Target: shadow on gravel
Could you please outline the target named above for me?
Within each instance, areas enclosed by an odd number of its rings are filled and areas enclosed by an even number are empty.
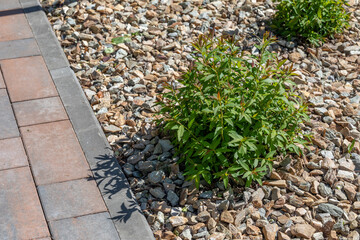
[[[97,183],[108,206],[108,208],[116,208],[114,209],[109,209],[112,214],[116,212],[116,216],[112,215],[112,219],[115,221],[125,222],[126,223],[131,217],[134,213],[138,212],[142,215],[142,212],[132,192],[129,184],[126,177],[122,171],[120,166],[115,157],[110,155],[101,155],[97,157],[96,156],[97,162],[96,168],[92,169],[94,176],[89,176],[87,180],[95,180]]]

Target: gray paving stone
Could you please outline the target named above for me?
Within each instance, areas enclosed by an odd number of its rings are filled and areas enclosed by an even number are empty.
[[[80,239],[93,240],[115,240],[120,239],[116,230],[113,224],[109,214],[107,213],[101,213],[83,216],[75,218],[71,218],[55,221],[50,221],[50,229],[54,240],[76,240]]]
[[[68,62],[64,60],[64,54],[58,43],[54,43],[55,39],[57,42],[57,40],[54,36],[50,36],[46,34],[41,36],[36,36],[36,39],[40,47],[42,54],[47,65],[49,70],[60,68],[68,66]]]
[[[16,0],[19,1],[22,6],[24,9],[28,8],[32,6],[41,6],[38,0]]]
[[[0,11],[8,10],[12,9],[16,9],[21,8],[21,6],[19,2],[20,1],[14,0],[0,0]]]
[[[98,179],[99,188],[100,188],[103,194],[104,199],[121,239],[122,240],[153,240],[155,239],[151,230],[145,218],[142,213],[138,204],[133,195],[131,190],[128,185],[127,181],[124,175],[119,173],[119,175],[100,179]]]
[[[19,136],[19,132],[15,118],[12,109],[7,92],[5,89],[0,89],[0,139],[15,137]]]
[[[106,207],[95,182],[88,179],[79,179],[70,181],[45,185],[38,186],[38,191],[44,209],[45,215],[48,221],[58,220],[68,218],[107,211]]]
[[[48,34],[48,33],[52,34],[53,32],[50,24],[40,4],[37,0],[20,0],[21,4],[24,9],[24,13],[25,13],[29,23],[35,36],[38,35]]]
[[[47,18],[40,5],[37,0],[20,0],[21,3],[24,9],[25,14],[27,18],[36,40],[38,43],[40,50],[49,70],[61,68],[69,66],[68,62],[62,49],[60,46],[56,37],[52,30]]]
[[[88,160],[90,166],[93,171],[102,172],[107,172],[105,173],[100,173],[101,176],[109,176],[118,173],[114,171],[121,171],[120,166],[117,161],[114,157],[113,153],[104,136],[102,130],[97,127],[92,127],[94,128],[84,130],[80,130],[76,132],[80,143],[84,151],[85,155]],[[113,170],[113,173],[107,170]],[[102,166],[98,165],[102,162]]]
[[[68,114],[72,116],[70,119],[76,132],[97,127],[97,121],[89,104],[76,77],[70,68],[64,68],[50,71],[52,77],[57,88],[65,108]]]
[[[0,170],[6,169],[15,168],[28,165],[28,161],[23,145],[22,141],[20,137],[15,138],[5,139],[0,140]]]
[[[34,38],[30,38],[28,39],[23,39],[19,40],[9,41],[0,42],[0,60],[7,59],[24,57],[35,56],[40,55],[40,51],[36,42]]]

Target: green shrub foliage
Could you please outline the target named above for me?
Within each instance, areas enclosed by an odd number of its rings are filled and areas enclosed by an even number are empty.
[[[305,39],[317,47],[325,38],[332,37],[337,33],[341,33],[343,29],[349,26],[349,22],[350,14],[346,12],[344,5],[348,5],[346,0],[276,0],[280,3],[277,6],[277,11],[273,20],[272,25],[275,30],[282,35],[289,38],[294,37],[300,37]]]
[[[258,55],[250,55],[240,51],[238,44],[233,39],[224,37],[214,39],[209,35],[201,35],[194,45],[196,58],[192,67],[180,80],[181,86],[176,88],[173,83],[168,85],[168,92],[163,94],[161,103],[162,107],[160,121],[164,123],[165,130],[173,136],[174,143],[177,147],[187,176],[189,180],[195,180],[198,187],[202,177],[209,183],[221,179],[227,187],[230,179],[236,183],[246,183],[247,187],[255,180],[260,183],[263,176],[271,169],[274,157],[278,154],[284,154],[288,152],[300,154],[301,144],[305,143],[299,124],[307,119],[307,109],[305,105],[292,89],[293,83],[290,78],[294,75],[292,67],[283,67],[284,61],[280,61],[265,49],[275,40],[265,35],[262,45],[256,46],[259,51]]]

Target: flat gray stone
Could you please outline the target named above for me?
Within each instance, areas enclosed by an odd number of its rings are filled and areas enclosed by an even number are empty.
[[[356,154],[357,153],[353,153],[351,154],[352,158],[351,160],[352,160],[355,166],[355,172],[360,172],[360,155]]]
[[[19,40],[9,41],[0,42],[0,60],[15,58],[34,56],[40,55],[40,51],[36,42],[34,38],[31,38],[27,39],[23,39]]]
[[[54,239],[59,240],[76,240],[80,239],[93,240],[115,240],[120,239],[112,221],[110,217],[109,213],[105,212],[106,213],[101,213],[88,215],[75,218],[71,218],[54,221],[49,222],[51,232]]]
[[[322,212],[328,213],[333,216],[336,217],[341,217],[343,215],[344,211],[340,208],[332,204],[327,203],[323,203],[318,206],[318,210]]]
[[[7,93],[8,92],[4,89],[0,89],[0,139],[10,138],[19,136],[19,132],[15,118],[13,112]]]

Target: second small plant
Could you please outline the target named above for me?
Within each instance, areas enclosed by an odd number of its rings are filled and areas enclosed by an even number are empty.
[[[348,4],[346,0],[277,0],[278,4],[276,13],[271,26],[281,35],[288,38],[295,37],[299,37],[305,39],[315,46],[319,46],[326,38],[330,38],[334,36],[334,34],[341,33],[345,28],[349,27],[350,14],[346,12],[344,6]]]

